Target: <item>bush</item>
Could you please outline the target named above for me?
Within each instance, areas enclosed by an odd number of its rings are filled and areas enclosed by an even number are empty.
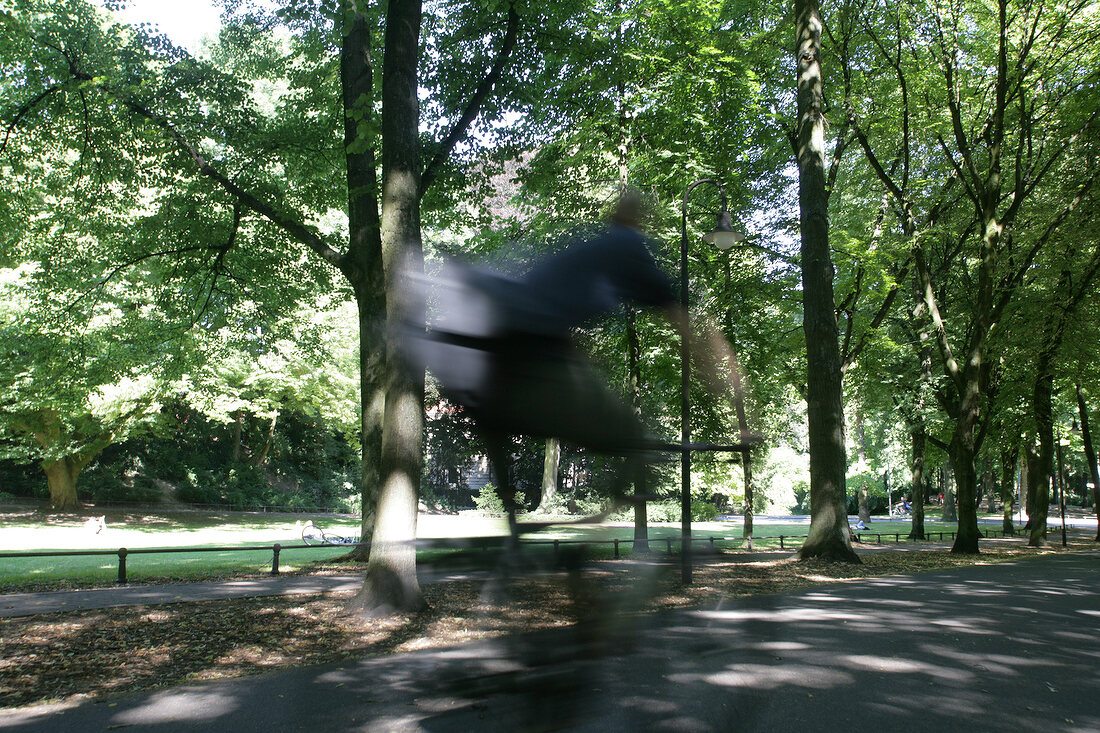
[[[680,520],[681,513],[679,503],[670,501],[651,502],[647,507],[647,520],[651,522],[675,522]]]
[[[692,521],[708,522],[716,520],[719,513],[718,507],[713,502],[698,500],[691,502],[691,509]]]
[[[19,463],[9,460],[2,460],[0,464],[0,484],[5,492],[22,497],[41,496],[46,486],[46,478],[40,467],[34,464],[24,463]]]
[[[499,496],[494,484],[490,483],[486,483],[482,487],[477,495],[473,497],[475,505],[481,513],[491,516],[504,516],[506,512],[503,502]],[[517,493],[517,512],[527,511],[522,499],[522,495]]]

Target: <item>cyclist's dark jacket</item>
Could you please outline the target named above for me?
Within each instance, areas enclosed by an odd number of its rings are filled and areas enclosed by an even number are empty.
[[[627,301],[650,306],[662,306],[675,300],[669,279],[656,265],[643,235],[629,227],[613,224],[594,238],[574,244],[562,252],[537,265],[520,280],[530,288],[530,297],[542,303],[546,322],[532,325],[533,330],[564,335],[571,329],[615,310]]]
[[[633,448],[645,432],[631,409],[607,389],[585,360],[575,353],[568,338],[570,330],[619,308],[625,301],[659,307],[676,301],[670,281],[656,264],[644,237],[634,229],[612,224],[592,238],[579,241],[534,267],[518,281],[466,268],[454,268],[442,287],[451,291],[426,336],[414,349],[421,363],[434,373],[452,399],[467,408],[484,430],[560,438],[578,444],[610,451]]]

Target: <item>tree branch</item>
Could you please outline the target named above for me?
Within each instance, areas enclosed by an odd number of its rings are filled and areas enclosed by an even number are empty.
[[[922,249],[919,245],[914,247],[913,252],[923,300],[929,312],[933,325],[946,374],[961,392],[965,386],[962,372],[955,358],[946,334],[946,327],[939,310],[932,287],[930,273]]]
[[[479,113],[482,106],[499,80],[516,44],[520,20],[513,0],[508,7],[507,27],[500,49],[492,66],[475,90],[461,117],[440,144],[438,149],[421,176],[418,195],[422,197],[437,177],[456,145],[464,136]]]
[[[60,90],[62,84],[54,84],[43,91],[32,99],[25,103],[18,111],[6,129],[3,142],[0,146],[0,155],[4,152],[8,143],[11,134],[18,125],[21,119],[32,110],[43,100],[48,96]]]
[[[304,224],[293,219],[240,187],[210,164],[188,140],[166,119],[156,114],[139,104],[128,100],[122,100],[123,104],[132,111],[142,116],[165,131],[194,162],[200,173],[212,179],[224,190],[249,209],[268,219],[335,267],[339,268],[342,260],[342,254],[323,240],[317,232]]]
[[[1021,264],[1012,274],[1000,282],[1001,293],[992,310],[992,323],[998,322],[1011,299],[1013,293],[1031,267],[1038,254],[1049,239],[1082,202],[1100,175],[1100,171],[1095,171],[1089,178],[1080,185],[1076,195],[1048,225],[1042,234],[1038,237]]]

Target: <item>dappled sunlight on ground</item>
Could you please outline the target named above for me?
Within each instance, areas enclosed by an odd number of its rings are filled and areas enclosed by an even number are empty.
[[[783,559],[742,565],[719,558],[697,568],[698,587],[676,587],[677,567],[598,563],[581,575],[530,576],[428,585],[429,611],[379,620],[345,615],[338,598],[252,599],[61,615],[1,624],[4,701],[37,699],[18,682],[35,674],[48,689],[97,696],[127,686],[189,683],[289,666],[279,676],[164,691],[112,707],[85,706],[104,723],[87,729],[166,724],[181,720],[227,729],[277,729],[281,715],[328,729],[439,731],[524,729],[754,731],[875,728],[894,731],[1040,729],[1068,733],[1100,729],[1097,619],[1100,603],[1099,555],[1004,556],[984,567],[956,569],[964,560],[942,552],[868,554],[864,566],[803,565]],[[99,648],[102,659],[60,661],[50,647],[72,649]],[[807,590],[808,576],[830,575],[845,582]],[[918,575],[899,575],[905,559],[932,569]],[[761,587],[802,592],[746,595]],[[321,660],[336,660],[335,666],[309,667]]]

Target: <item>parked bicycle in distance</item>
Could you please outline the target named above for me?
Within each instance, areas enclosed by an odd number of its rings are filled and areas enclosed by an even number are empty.
[[[358,537],[343,536],[328,534],[321,528],[315,525],[312,520],[308,520],[303,526],[301,536],[303,542],[307,545],[345,545],[356,544],[360,541]]]

